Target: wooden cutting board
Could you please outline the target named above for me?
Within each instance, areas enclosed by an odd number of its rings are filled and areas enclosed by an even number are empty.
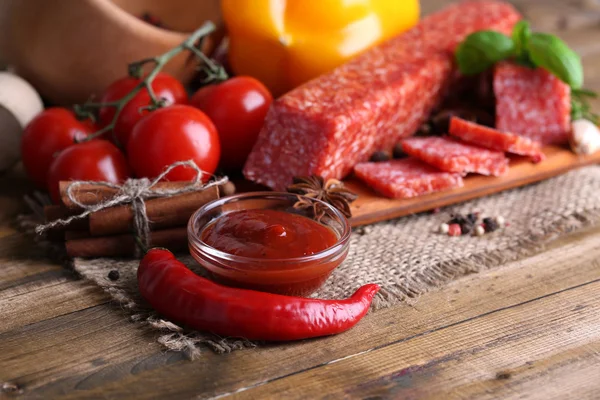
[[[492,177],[477,175],[470,175],[464,179],[464,187],[409,199],[390,199],[380,196],[361,182],[353,178],[347,179],[345,182],[348,188],[359,195],[358,199],[352,204],[352,215],[351,222],[352,226],[359,226],[387,220],[450,205],[551,178],[580,167],[600,162],[600,151],[588,156],[579,156],[567,149],[554,146],[549,146],[543,149],[548,159],[538,164],[532,163],[528,158],[516,157],[511,160],[509,173],[502,177]]]

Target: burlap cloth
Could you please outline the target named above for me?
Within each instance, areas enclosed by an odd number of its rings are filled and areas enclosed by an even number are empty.
[[[336,269],[325,285],[315,296],[323,298],[342,298],[348,296],[360,285],[373,282],[383,286],[373,305],[374,309],[390,306],[399,302],[411,302],[424,292],[466,274],[497,266],[540,250],[552,239],[586,225],[600,222],[600,166],[592,166],[541,183],[468,202],[433,213],[421,214],[355,229],[352,236],[349,255],[343,265]],[[242,339],[218,337],[188,330],[161,319],[152,312],[140,297],[135,276],[138,261],[107,259],[75,259],[73,265],[76,271],[105,290],[130,314],[130,318],[137,323],[144,324],[157,331],[157,340],[169,349],[184,351],[191,357],[199,353],[204,345],[220,353],[257,345]],[[436,233],[439,224],[446,221],[451,213],[459,212],[463,213],[479,211],[482,216],[502,215],[510,226],[482,237],[467,236],[453,237]],[[201,273],[200,269],[189,255],[180,257],[191,268]],[[107,278],[109,271],[114,269],[120,270],[120,279],[114,282]]]

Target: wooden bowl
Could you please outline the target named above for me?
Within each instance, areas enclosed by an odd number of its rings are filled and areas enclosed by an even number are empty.
[[[211,20],[221,27],[219,0],[79,0],[75,1],[55,0],[1,0],[0,5],[0,53],[4,62],[15,67],[17,73],[29,81],[46,99],[55,104],[66,105],[85,101],[92,95],[98,95],[113,81],[127,74],[127,65],[131,62],[161,54],[179,44],[206,20]],[[192,78],[197,61],[186,52],[171,60],[164,70],[186,83]],[[146,12],[159,20],[168,29],[157,27],[138,18]],[[218,33],[204,41],[203,51],[211,53],[219,39]]]

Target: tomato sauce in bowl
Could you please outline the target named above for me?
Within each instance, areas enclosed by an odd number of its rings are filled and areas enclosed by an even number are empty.
[[[300,210],[293,206],[298,199],[298,194],[262,192],[238,195],[217,200],[202,207],[191,218],[188,227],[190,253],[208,272],[211,278],[223,284],[269,292],[290,295],[307,296],[322,286],[333,270],[343,262],[348,252],[350,232],[349,223],[340,211],[325,203],[321,203],[327,210],[325,217],[316,218],[311,207]]]

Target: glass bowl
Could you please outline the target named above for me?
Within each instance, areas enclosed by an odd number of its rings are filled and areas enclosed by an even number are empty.
[[[256,192],[230,196],[210,202],[202,207],[193,214],[188,223],[188,242],[191,255],[206,269],[213,280],[226,285],[274,293],[299,296],[307,296],[322,286],[333,270],[343,262],[348,253],[351,230],[349,222],[341,212],[327,203],[290,193],[264,192]],[[201,240],[203,230],[216,219],[231,212],[250,209],[271,209],[304,216],[330,228],[338,238],[336,244],[322,251],[310,255],[292,258],[271,259],[247,257],[226,253],[208,245]],[[301,209],[294,208],[294,204],[301,198],[319,203],[327,212],[325,216],[319,219],[314,215],[313,208]]]

